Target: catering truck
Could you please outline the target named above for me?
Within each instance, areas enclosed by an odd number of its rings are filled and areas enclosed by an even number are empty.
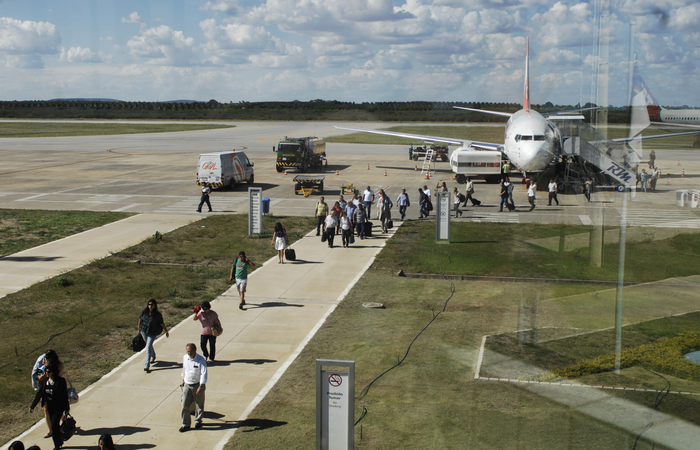
[[[310,169],[320,169],[326,160],[325,145],[325,139],[314,137],[306,137],[298,138],[286,137],[278,143],[276,151],[277,155],[276,162],[276,168],[277,172],[282,172],[286,169],[296,169],[302,172],[306,172]]]
[[[200,154],[199,159],[197,173],[197,184],[200,186],[208,186],[213,188],[220,187],[228,187],[232,188],[237,184],[245,182],[252,184],[254,181],[254,165],[248,158],[244,152],[234,150],[226,152]]]

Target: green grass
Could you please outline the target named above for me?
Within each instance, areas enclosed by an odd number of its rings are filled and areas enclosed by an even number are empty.
[[[258,264],[277,254],[270,242],[274,222],[281,221],[286,227],[290,240],[296,240],[313,227],[313,218],[263,217],[265,234],[249,237],[247,215],[209,217],[164,235],[161,239],[149,238],[142,243],[116,254],[0,299],[0,350],[6,356],[0,369],[0,403],[4,412],[0,417],[0,442],[4,442],[31,426],[37,419],[26,412],[34,393],[29,382],[31,369],[37,357],[48,348],[55,349],[70,372],[71,381],[79,391],[109,372],[133,353],[127,346],[136,332],[137,318],[149,298],[157,298],[167,326],[172,327],[189,315],[194,304],[214,299],[230,287],[229,278],[231,263],[240,250],[244,250]],[[174,265],[151,265],[143,263],[162,263]]]
[[[0,209],[0,257],[5,256],[94,228],[131,216],[129,213],[75,211],[59,211]]]
[[[173,132],[203,130],[233,127],[235,125],[191,124],[165,124],[159,123],[145,124],[120,123],[116,121],[111,123],[93,123],[89,122],[77,123],[27,122],[6,122],[0,123],[0,138],[47,137],[72,136],[113,135],[125,134]]]
[[[364,405],[368,415],[354,428],[356,448],[494,449],[627,448],[636,437],[619,428],[514,384],[473,381],[474,371],[482,336],[509,332],[532,325],[538,301],[541,327],[555,326],[568,328],[565,332],[584,326],[592,327],[614,318],[614,288],[610,304],[608,286],[563,283],[456,281],[454,294],[443,312],[412,346],[407,360],[374,383],[366,396],[355,404],[355,419]],[[410,342],[449,298],[451,283],[441,280],[396,277],[397,271],[438,273],[461,274],[575,278],[583,275],[589,278],[610,277],[611,266],[602,271],[588,268],[588,255],[568,252],[563,255],[527,244],[530,239],[582,233],[589,227],[532,225],[466,224],[452,225],[452,245],[435,245],[433,223],[408,222],[399,229],[371,266],[249,418],[282,425],[258,430],[244,424],[225,448],[312,448],[315,441],[315,359],[355,360],[357,395],[368,383],[403,357]],[[644,241],[628,245],[628,261],[634,256],[643,260],[628,271],[630,277],[647,279],[676,274],[698,273],[697,256],[689,256],[693,268],[686,269],[667,262],[680,251],[695,255],[697,235],[690,234],[654,241],[656,250],[651,250]],[[692,397],[668,396],[658,410],[700,425],[700,402]],[[587,347],[560,355],[555,348],[545,348],[525,361],[546,367],[556,361],[565,366],[587,354]],[[698,326],[691,316],[664,327],[649,325],[648,337],[630,341],[629,345]],[[646,306],[629,306],[642,318],[641,327],[665,312],[654,309],[658,302],[647,297]],[[610,395],[651,408],[656,394],[617,392]],[[624,372],[631,385],[653,385],[653,380],[634,379],[634,368]],[[612,349],[608,336],[588,349],[604,353]],[[510,340],[506,344],[512,356],[530,350]],[[369,299],[384,304],[385,310],[368,310],[360,306]],[[664,275],[648,273],[641,262],[650,263]],[[698,299],[686,301],[685,307],[695,310]],[[649,288],[641,285],[642,293],[650,293]],[[625,328],[629,338],[632,327]],[[606,247],[606,259],[612,250]]]

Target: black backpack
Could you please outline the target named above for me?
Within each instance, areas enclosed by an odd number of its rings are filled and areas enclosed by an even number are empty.
[[[465,195],[461,193],[459,193],[458,196],[458,198],[460,202],[464,202],[466,199]]]

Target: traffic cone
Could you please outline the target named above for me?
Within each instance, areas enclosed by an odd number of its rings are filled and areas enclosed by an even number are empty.
[[[285,167],[284,173],[285,177],[287,174],[287,170]]]
[[[681,178],[685,178],[684,169],[682,169],[682,173]]]
[[[334,174],[339,175],[339,171],[340,170],[336,169],[336,173]]]
[[[428,180],[429,180],[429,172],[426,172],[425,179]]]
[[[415,165],[414,170],[415,171],[417,171],[417,165]]]
[[[368,163],[367,168],[367,170],[370,170],[370,166]]]
[[[678,164],[676,165],[681,166],[681,160],[679,157],[678,162]]]
[[[384,176],[387,176],[387,170],[384,171]]]

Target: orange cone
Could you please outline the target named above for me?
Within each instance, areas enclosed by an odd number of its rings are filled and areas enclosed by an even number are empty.
[[[681,178],[685,178],[684,169],[682,169],[682,173]]]
[[[426,172],[425,179],[428,180],[429,180],[429,172]]]
[[[370,170],[370,166],[368,163],[367,168],[367,170]]]
[[[387,176],[387,170],[384,171],[384,176]]]
[[[338,175],[339,175],[339,170],[337,169],[335,174]]]
[[[415,165],[414,170],[415,171],[417,171],[417,165]]]
[[[285,167],[284,174],[285,175],[287,175],[287,170]]]

